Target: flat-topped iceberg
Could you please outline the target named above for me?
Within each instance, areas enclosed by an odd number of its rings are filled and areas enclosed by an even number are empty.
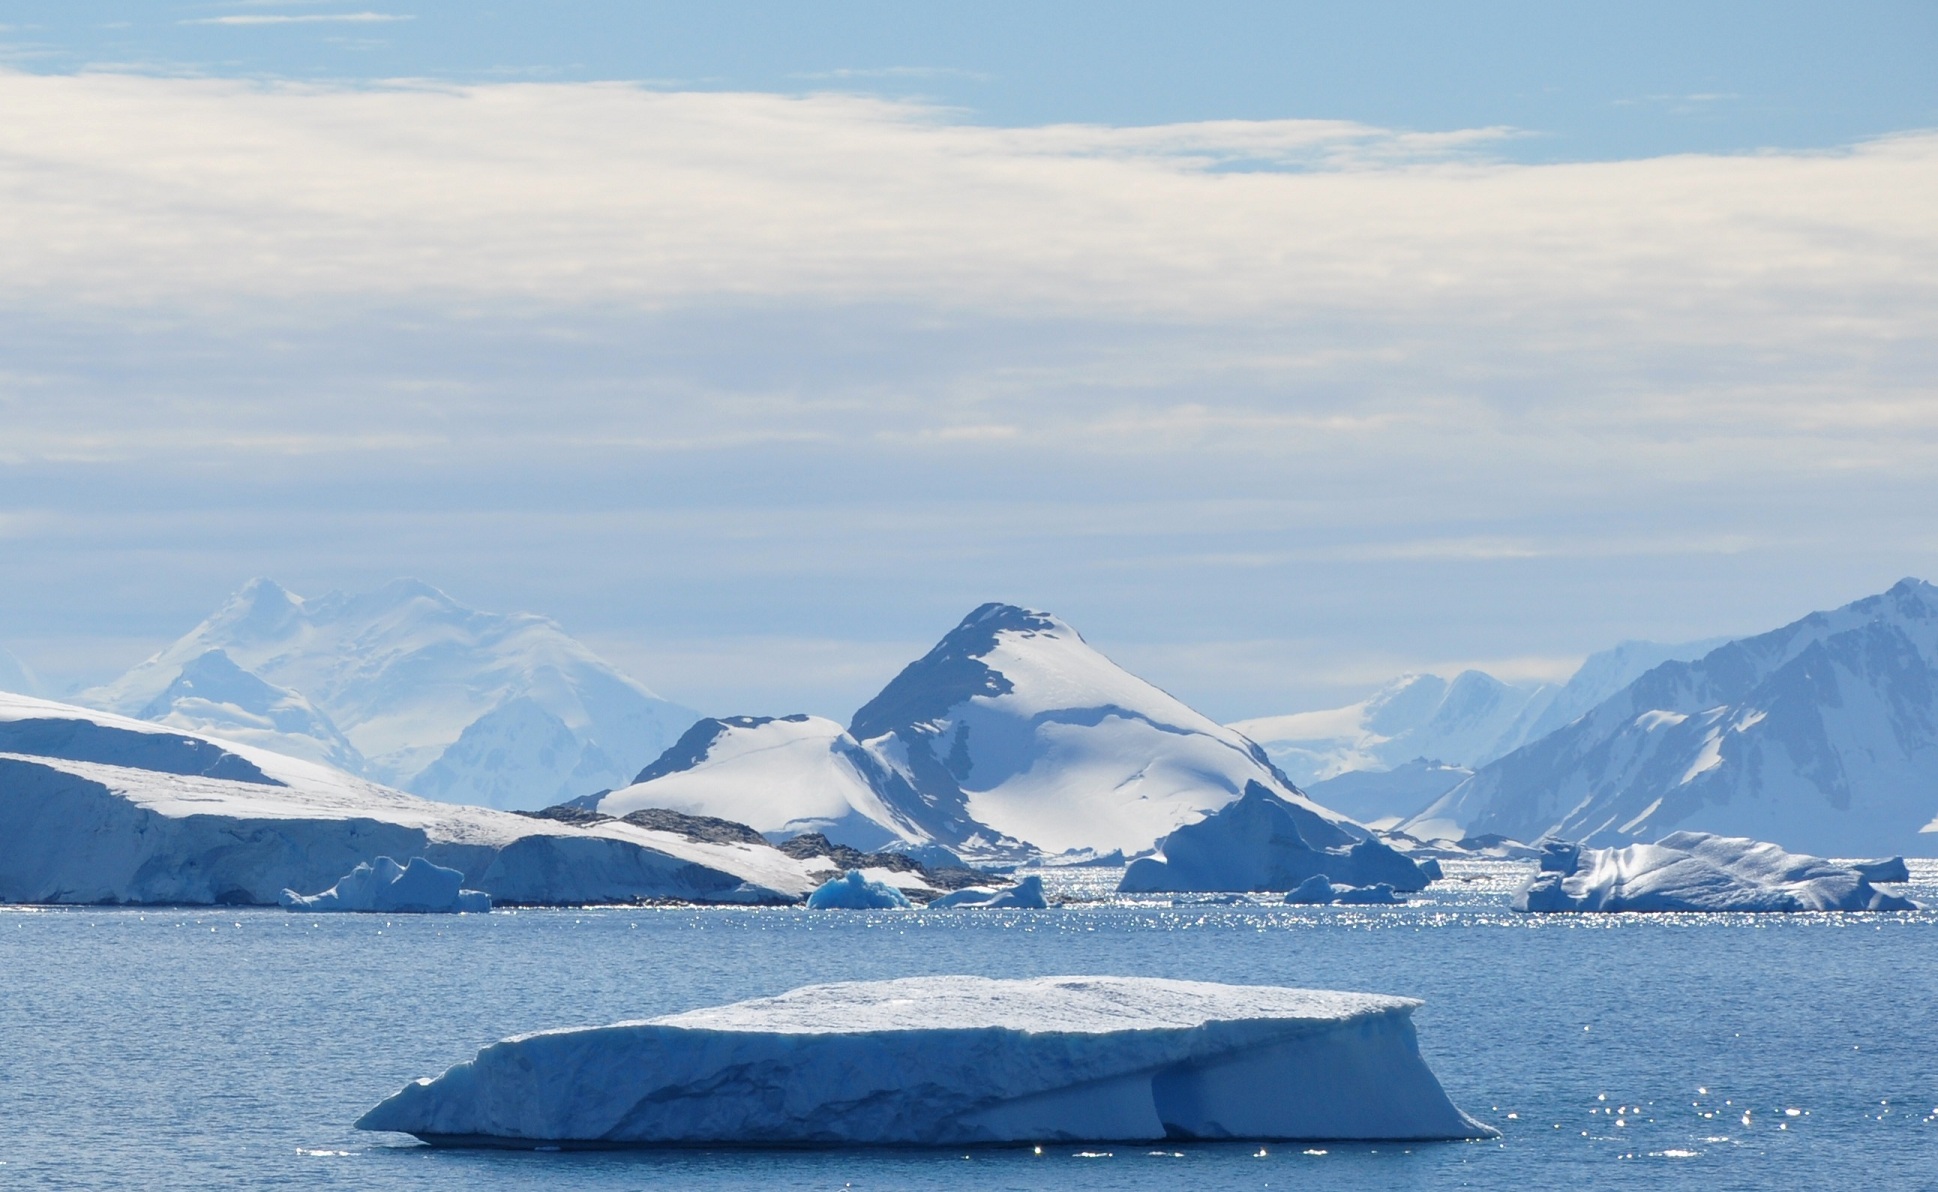
[[[1630,911],[1699,912],[1889,911],[1918,909],[1911,900],[1875,888],[1871,882],[1905,873],[1902,860],[1845,865],[1810,856],[1788,853],[1775,844],[1698,832],[1676,832],[1655,843],[1596,850],[1558,841],[1547,845],[1536,874],[1514,900],[1515,910],[1541,912],[1607,912]]]
[[[439,866],[422,857],[413,857],[406,866],[385,855],[372,862],[360,863],[329,889],[314,895],[303,895],[285,888],[279,901],[285,909],[301,912],[455,913],[491,911],[491,896],[483,891],[462,889],[463,874],[457,870]]]
[[[1419,1053],[1411,1018],[1416,1000],[1382,995],[1122,977],[1049,977],[1025,980],[946,976],[811,986],[773,997],[635,1022],[517,1036],[492,1045],[437,1078],[415,1081],[362,1116],[358,1128],[412,1134],[432,1144],[517,1146],[714,1145],[961,1145],[981,1143],[1235,1139],[1431,1140],[1485,1137],[1494,1133],[1455,1108]]]
[[[806,903],[808,909],[907,909],[912,905],[901,890],[884,882],[869,879],[861,870],[850,869],[840,876],[830,879],[810,894]]]
[[[932,908],[1016,909],[1047,909],[1047,900],[1040,875],[1029,875],[1009,888],[1000,890],[978,887],[960,889],[935,899],[928,905]]]
[[[1125,893],[1290,891],[1316,875],[1353,886],[1384,883],[1401,892],[1418,891],[1439,875],[1438,865],[1417,863],[1375,838],[1357,839],[1303,805],[1279,797],[1258,783],[1250,783],[1238,800],[1194,823],[1176,829],[1160,842],[1158,855],[1138,859],[1129,866],[1118,888]]]
[[[1323,875],[1314,875],[1285,896],[1284,902],[1288,904],[1321,905],[1387,905],[1404,903],[1390,884],[1380,883],[1364,886],[1334,884]]]

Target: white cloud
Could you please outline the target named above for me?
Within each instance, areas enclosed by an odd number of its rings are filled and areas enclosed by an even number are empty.
[[[184,19],[176,23],[186,25],[243,26],[266,26],[300,24],[347,23],[384,23],[413,20],[415,16],[404,14],[390,14],[365,11],[364,12],[317,14],[237,14],[203,18]]]

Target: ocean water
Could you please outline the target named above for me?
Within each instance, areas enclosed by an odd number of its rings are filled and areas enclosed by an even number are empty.
[[[104,1188],[693,1189],[1386,1188],[1938,1188],[1938,915],[1517,916],[1505,907],[1523,866],[1475,862],[1404,908],[1332,908],[1110,901],[1111,871],[1067,872],[1053,885],[1100,900],[1042,912],[879,913],[623,908],[445,917],[300,916],[267,910],[0,909],[0,1187]],[[504,1035],[540,1028],[603,1023],[777,992],[806,982],[941,973],[1005,976],[1108,973],[1380,991],[1425,998],[1416,1020],[1427,1059],[1459,1105],[1503,1132],[1496,1141],[1436,1144],[1057,1146],[946,1151],[645,1151],[554,1153],[442,1150],[350,1128],[359,1113],[412,1078],[438,1072]],[[1915,863],[1913,896],[1938,903],[1938,862]]]

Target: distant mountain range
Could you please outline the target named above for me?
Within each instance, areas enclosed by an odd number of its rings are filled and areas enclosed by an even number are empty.
[[[430,585],[404,579],[363,595],[299,596],[260,578],[246,585],[197,628],[115,681],[79,694],[80,704],[317,761],[432,799],[510,809],[542,807],[592,790],[624,784],[697,718],[698,713],[662,699],[570,638],[553,621],[531,614],[494,614],[466,608]]]
[[[629,786],[587,803],[613,815],[655,806],[749,822],[764,832],[783,833],[809,824],[866,848],[889,839],[935,842],[974,855],[1145,850],[1172,831],[1232,802],[1251,784],[1314,813],[1355,839],[1369,835],[1360,825],[1310,802],[1257,745],[1112,663],[1063,621],[1046,613],[994,602],[978,608],[857,712],[847,728],[814,717],[736,718],[704,722]]]
[[[809,716],[700,718],[624,676],[541,616],[478,613],[425,585],[403,580],[366,595],[304,598],[255,580],[182,640],[77,702],[177,729],[314,761],[439,800],[526,809],[566,802],[618,816],[655,807],[746,823],[776,839],[815,831],[854,849],[942,847],[978,857],[1139,852],[1257,787],[1364,838],[1371,823],[1424,839],[1500,835],[1528,842],[1551,835],[1607,846],[1689,829],[1757,838],[1818,855],[1938,854],[1938,588],[1908,579],[1886,592],[1751,638],[1674,646],[1632,641],[1591,657],[1565,686],[1516,687],[1479,672],[1406,676],[1347,708],[1219,725],[1114,664],[1056,616],[1004,603],[979,607],[843,724]],[[0,686],[33,678],[0,656]]]
[[[1460,781],[1472,770],[1564,726],[1663,661],[1699,657],[1725,638],[1673,645],[1633,640],[1590,656],[1566,684],[1511,685],[1479,670],[1465,670],[1450,681],[1434,674],[1403,674],[1359,702],[1339,708],[1238,721],[1229,726],[1260,743],[1275,763],[1318,800],[1367,821],[1411,816]]]
[[[1456,836],[1496,832],[1525,841],[1548,835],[1603,845],[1655,839],[1672,830],[1697,830],[1775,842],[1788,848],[1841,857],[1938,851],[1938,587],[1908,578],[1887,591],[1760,635],[1729,642],[1692,661],[1670,661],[1654,667],[1570,723],[1483,766],[1401,827],[1415,836]]]

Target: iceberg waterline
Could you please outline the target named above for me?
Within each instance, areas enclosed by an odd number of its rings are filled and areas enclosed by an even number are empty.
[[[365,1114],[356,1125],[455,1145],[951,1145],[1052,1141],[1154,1141],[1166,1139],[1458,1139],[1493,1134],[1454,1106],[1420,1056],[1411,1020],[1417,1000],[1379,995],[1140,978],[1067,976],[1019,980],[950,976],[809,986],[780,996],[604,1027],[544,1032],[505,1039],[434,1079],[416,1081]]]

